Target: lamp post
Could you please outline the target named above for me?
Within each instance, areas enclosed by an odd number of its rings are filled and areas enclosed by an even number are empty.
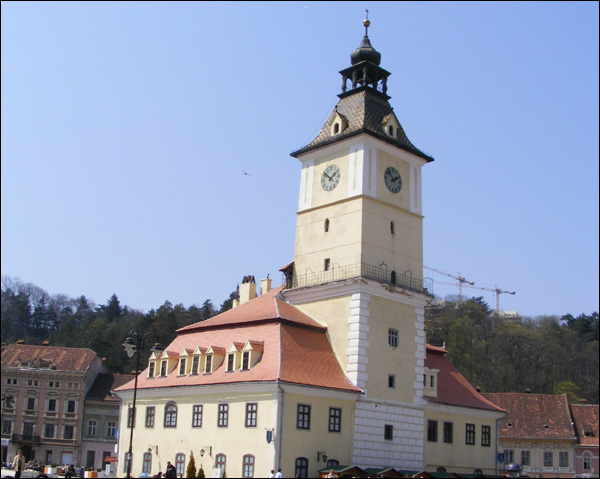
[[[132,452],[133,434],[135,422],[136,412],[137,378],[138,379],[140,356],[139,351],[144,349],[145,345],[145,341],[148,336],[154,336],[156,340],[151,350],[155,352],[159,352],[163,350],[159,342],[159,338],[157,334],[153,332],[148,332],[141,338],[136,330],[131,330],[123,345],[128,357],[132,358],[137,352],[134,386],[131,420],[130,429],[130,434],[129,447],[127,455],[127,478],[131,478],[132,456]],[[129,411],[127,421],[129,422]]]

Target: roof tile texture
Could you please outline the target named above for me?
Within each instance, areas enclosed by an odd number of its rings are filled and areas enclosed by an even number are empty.
[[[24,363],[34,359],[46,361],[50,361],[53,370],[62,371],[86,372],[97,354],[90,349],[84,348],[73,348],[46,346],[12,344],[3,347],[1,355],[1,361],[2,367],[19,367],[19,362]]]

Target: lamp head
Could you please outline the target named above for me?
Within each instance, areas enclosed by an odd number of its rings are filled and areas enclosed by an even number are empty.
[[[129,337],[124,341],[123,346],[127,355],[129,358],[133,357],[137,349],[137,347],[131,337]]]
[[[151,351],[156,352],[162,352],[164,349],[158,341],[157,343],[155,343],[151,349]]]

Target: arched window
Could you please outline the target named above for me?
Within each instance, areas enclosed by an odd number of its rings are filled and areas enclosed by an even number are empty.
[[[327,460],[327,469],[339,466],[339,461],[334,459],[331,459]]]
[[[215,467],[218,468],[223,469],[223,471],[225,471],[226,465],[226,455],[225,455],[221,453],[216,455],[215,460]],[[223,477],[225,477],[224,473],[223,472]]]
[[[392,271],[391,274],[391,283],[395,285],[397,280],[396,276],[396,272],[394,271]]]
[[[340,129],[340,126],[338,122],[336,122],[333,127],[333,133],[334,135],[339,133]]]
[[[143,456],[143,467],[142,472],[143,472],[149,475],[151,473],[152,455],[150,452],[145,452]]]
[[[390,230],[391,234],[395,234],[395,226],[393,221],[391,221],[390,224]]]
[[[390,136],[394,136],[394,127],[393,125],[389,125],[388,130]]]
[[[176,471],[179,477],[183,477],[183,476],[185,472],[185,454],[183,453],[177,453],[175,457],[175,463]]]
[[[295,463],[295,476],[301,478],[307,478],[308,476],[308,459],[303,457],[299,457],[301,458],[296,458]]]
[[[245,478],[253,478],[254,476],[254,461],[255,459],[253,455],[244,455],[243,458],[243,472],[242,477]]]
[[[330,221],[329,219],[326,219],[324,223],[324,231],[327,232],[329,231]]]
[[[164,422],[164,427],[176,427],[177,423],[177,406],[175,402],[170,402],[165,405]]]
[[[445,467],[438,467],[436,470],[437,473],[446,473],[447,471]]]

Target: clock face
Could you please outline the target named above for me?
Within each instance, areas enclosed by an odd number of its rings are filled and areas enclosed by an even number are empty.
[[[387,167],[384,173],[384,178],[385,184],[389,191],[393,193],[397,193],[401,190],[402,186],[402,180],[400,174],[396,168],[392,167]]]
[[[339,167],[335,165],[330,165],[324,170],[321,180],[321,184],[324,190],[329,191],[333,190],[338,184],[340,180],[341,174]]]

